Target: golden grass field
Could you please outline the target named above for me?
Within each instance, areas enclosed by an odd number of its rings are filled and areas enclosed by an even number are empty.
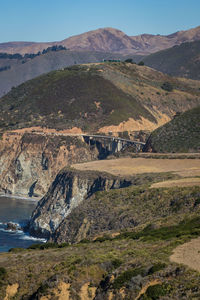
[[[169,180],[152,184],[151,187],[152,188],[158,188],[165,187],[163,188],[174,187],[184,187],[193,186],[195,185],[200,186],[200,178],[196,177],[187,177],[189,178],[185,178],[174,180]]]
[[[191,177],[200,176],[200,159],[164,159],[142,158],[132,158],[126,157],[128,158],[123,158],[106,160],[94,161],[85,163],[77,164],[72,165],[73,168],[80,170],[92,170],[106,172],[119,176],[129,176],[137,174],[148,173],[153,173],[172,172],[181,176],[186,177]]]

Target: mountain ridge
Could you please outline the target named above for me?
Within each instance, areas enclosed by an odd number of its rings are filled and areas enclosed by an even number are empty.
[[[163,35],[143,34],[135,36],[129,36],[122,31],[121,30],[109,27],[97,29],[80,34],[69,37],[61,41],[49,42],[24,42],[26,41],[18,42],[14,42],[0,43],[0,52],[5,52],[13,54],[17,52],[21,54],[30,53],[36,53],[43,50],[43,49],[57,44],[65,46],[71,50],[104,51],[111,52],[115,52],[123,54],[132,54],[145,55],[169,48],[175,45],[178,45],[184,42],[191,41],[200,40],[200,26],[191,29],[179,31],[168,35]]]

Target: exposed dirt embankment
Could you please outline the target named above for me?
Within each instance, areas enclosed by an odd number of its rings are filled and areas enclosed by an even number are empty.
[[[30,233],[39,237],[45,237],[49,238],[55,231],[61,223],[71,212],[75,208],[83,201],[89,198],[98,191],[113,189],[117,188],[126,187],[130,185],[132,181],[120,178],[104,173],[95,172],[79,171],[72,169],[68,168],[63,170],[57,175],[48,192],[43,199],[39,201],[38,205],[33,213],[32,217],[30,221],[29,229]],[[84,225],[87,227],[87,224]]]
[[[17,195],[42,197],[47,192],[48,188],[58,172],[65,166],[72,163],[89,161],[89,160],[97,158],[98,151],[94,146],[92,150],[85,141],[81,137],[75,136],[61,136],[51,135],[46,132],[40,134],[23,131],[15,132],[5,133],[0,142],[0,192],[4,192]]]

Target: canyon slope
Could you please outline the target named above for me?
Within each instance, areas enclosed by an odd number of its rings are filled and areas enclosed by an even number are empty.
[[[4,43],[0,44],[0,52],[15,53],[19,53],[23,54],[28,53],[36,53],[50,46],[57,44],[62,45],[66,47],[71,50],[82,50],[91,51],[110,52],[114,52],[124,54],[130,54],[145,55],[169,48],[175,45],[179,45],[184,42],[189,42],[197,40],[200,40],[200,27],[196,27],[185,31],[179,31],[175,33],[168,35],[159,35],[143,34],[136,36],[128,36],[123,32],[117,29],[113,28],[103,28],[91,31],[78,35],[70,37],[62,41],[51,42],[47,43],[23,42],[14,42]]]

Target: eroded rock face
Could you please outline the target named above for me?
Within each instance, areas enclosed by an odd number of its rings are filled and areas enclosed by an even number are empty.
[[[65,136],[61,136],[39,135],[32,133],[19,134],[13,133],[5,133],[0,143],[0,192],[31,197],[41,197],[45,194],[56,175],[63,167],[72,163],[89,161],[98,157],[98,151],[95,147],[91,148],[81,137]]]
[[[87,201],[94,193],[98,191],[124,187],[128,186],[132,183],[130,181],[115,177],[109,174],[96,172],[92,171],[80,171],[72,169],[64,169],[57,175],[55,179],[44,198],[39,201],[38,205],[32,215],[30,223],[29,228],[30,233],[39,237],[50,238],[55,231],[66,217],[71,213],[73,209],[79,206],[82,201]]]

